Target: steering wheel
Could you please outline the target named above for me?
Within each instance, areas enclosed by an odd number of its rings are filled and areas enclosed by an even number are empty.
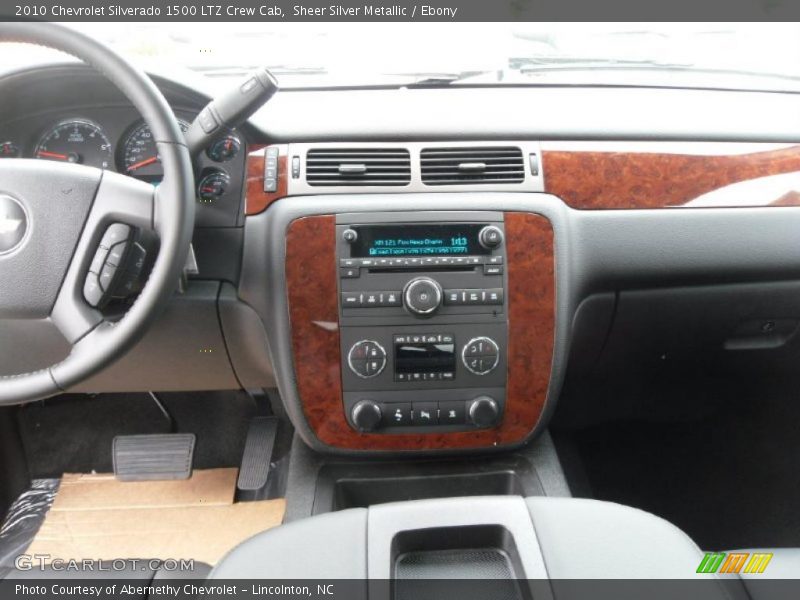
[[[164,172],[163,181],[158,187],[109,171],[85,166],[30,159],[9,159],[0,161],[0,327],[30,328],[30,335],[37,335],[33,322],[48,319],[55,324],[71,346],[66,359],[42,370],[0,377],[0,405],[17,404],[58,394],[102,370],[129,350],[139,340],[176,289],[187,255],[194,224],[194,178],[190,156],[177,120],[162,94],[148,77],[105,46],[73,30],[50,23],[0,22],[0,42],[30,43],[66,52],[90,65],[112,82],[138,110],[153,133]],[[144,288],[122,319],[112,324],[86,299],[84,288],[105,233],[112,237],[122,229],[114,224],[125,224],[132,230],[150,230],[158,239],[158,254]],[[14,352],[14,348],[3,348],[1,352]]]

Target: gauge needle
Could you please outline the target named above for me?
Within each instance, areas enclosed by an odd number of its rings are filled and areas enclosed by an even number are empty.
[[[131,165],[127,168],[127,172],[131,172],[138,169],[154,163],[158,161],[158,156],[154,156],[149,158],[145,159]]]
[[[63,160],[68,160],[69,156],[65,154],[51,152],[43,150],[37,151],[37,156],[47,158],[53,158]]]

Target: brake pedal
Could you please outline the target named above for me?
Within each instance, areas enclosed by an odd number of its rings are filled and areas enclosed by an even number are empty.
[[[257,492],[265,487],[269,476],[270,462],[277,434],[278,419],[274,417],[255,417],[250,421],[240,468],[237,485],[238,489],[243,492]]]
[[[113,467],[116,478],[122,481],[171,480],[187,479],[191,477],[195,439],[195,434],[157,434],[116,436],[113,441]]]

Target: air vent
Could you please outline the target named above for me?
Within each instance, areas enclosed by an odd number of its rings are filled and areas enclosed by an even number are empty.
[[[404,186],[410,184],[410,154],[408,150],[402,149],[372,148],[319,148],[308,150],[306,158],[306,180],[310,186]]]
[[[421,150],[421,173],[423,183],[430,186],[441,185],[520,183],[524,181],[524,164],[522,150],[517,147],[452,147],[448,148],[429,148]]]

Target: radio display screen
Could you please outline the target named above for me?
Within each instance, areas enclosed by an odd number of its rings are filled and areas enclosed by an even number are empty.
[[[434,373],[454,372],[456,367],[455,346],[452,335],[444,336],[430,336],[423,335],[419,336],[396,336],[394,343],[395,374]]]
[[[460,224],[448,224],[438,225],[434,224],[380,225],[361,225],[352,227],[357,233],[357,239],[351,246],[351,258],[389,257],[462,256],[491,254],[491,250],[485,248],[478,242],[478,234],[485,225],[476,223]]]

